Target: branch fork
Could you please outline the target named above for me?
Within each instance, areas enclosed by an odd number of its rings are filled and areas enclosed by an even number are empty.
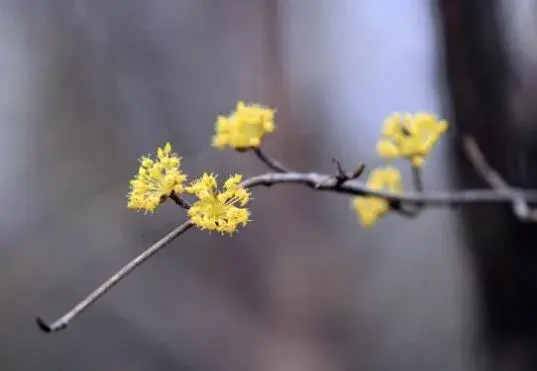
[[[270,186],[278,184],[301,184],[318,191],[324,191],[352,196],[375,196],[383,198],[390,202],[394,211],[405,217],[416,217],[425,206],[449,206],[465,204],[481,204],[500,203],[512,205],[514,214],[523,221],[532,222],[537,221],[537,211],[530,207],[530,203],[537,203],[537,190],[524,190],[511,187],[486,161],[473,138],[466,136],[463,141],[467,155],[478,173],[485,179],[492,189],[480,190],[469,190],[453,192],[432,192],[424,190],[419,168],[412,167],[414,192],[396,193],[370,190],[365,183],[357,180],[363,173],[365,165],[361,163],[351,172],[346,171],[338,160],[333,159],[337,171],[335,175],[313,173],[304,173],[292,171],[266,154],[259,148],[251,149],[257,158],[273,171],[245,179],[240,185],[246,188],[252,188],[258,186]],[[193,226],[190,221],[186,221],[173,230],[120,269],[65,314],[52,323],[48,323],[39,316],[36,320],[38,326],[44,333],[54,333],[67,328],[71,321],[81,314],[139,266]],[[189,202],[173,192],[169,197],[181,208],[188,210],[191,206]]]

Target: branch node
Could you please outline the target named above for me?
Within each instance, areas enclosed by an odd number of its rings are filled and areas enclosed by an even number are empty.
[[[190,209],[191,208],[191,204],[185,199],[178,195],[173,191],[172,192],[169,197],[171,199],[179,206],[186,210]]]
[[[475,139],[469,135],[465,135],[462,137],[463,147],[469,160],[480,177],[493,189],[499,193],[507,193],[511,195],[513,201],[512,206],[513,212],[519,220],[527,222],[533,222],[537,221],[537,210],[531,209],[524,197],[520,192],[516,192],[498,172],[492,168],[481,151]]]
[[[332,162],[336,165],[337,171],[336,175],[333,177],[335,180],[335,187],[338,188],[346,182],[350,180],[356,179],[362,174],[365,169],[365,164],[360,162],[352,173],[347,172],[343,167],[340,161],[332,157]]]

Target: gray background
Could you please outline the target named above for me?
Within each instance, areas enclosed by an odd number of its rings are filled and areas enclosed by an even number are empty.
[[[371,167],[381,164],[373,149],[384,117],[392,111],[442,111],[434,12],[428,0],[375,1],[149,0],[1,0],[0,7],[0,267],[0,363],[3,370],[216,370],[220,371],[471,370],[481,357],[475,349],[474,278],[459,230],[458,211],[430,209],[414,222],[390,216],[371,231],[360,228],[346,198],[290,186],[256,189],[252,223],[232,238],[192,230],[150,261],[62,332],[50,337],[38,331],[33,319],[37,314],[53,320],[131,258],[185,219],[181,210],[167,203],[152,217],[127,210],[125,196],[139,156],[169,140],[182,155],[188,174],[241,172],[251,175],[266,171],[253,157],[209,148],[214,119],[218,113],[227,113],[240,98],[277,107],[278,130],[265,143],[271,154],[294,168],[332,172],[332,156],[350,167],[362,160]],[[450,141],[443,141],[426,166],[425,185],[433,190],[453,187],[448,170]],[[511,17],[517,25],[533,24],[532,19]],[[525,45],[513,26],[514,44]]]

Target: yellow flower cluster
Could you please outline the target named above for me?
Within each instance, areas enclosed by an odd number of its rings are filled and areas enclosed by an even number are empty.
[[[373,226],[379,218],[387,214],[390,210],[390,205],[388,201],[382,198],[373,196],[359,196],[354,198],[352,204],[357,214],[359,221],[363,226],[368,228]],[[372,171],[368,180],[367,185],[371,190],[380,191],[387,191],[395,193],[402,191],[403,187],[402,177],[400,171],[393,167],[387,167],[383,168],[377,168]]]
[[[163,202],[173,194],[181,199],[181,194],[185,192],[194,195],[198,198],[187,211],[192,223],[201,229],[210,230],[231,234],[240,226],[246,225],[249,220],[249,211],[244,207],[251,197],[249,191],[239,185],[243,177],[237,174],[226,180],[223,186],[223,191],[217,192],[216,175],[204,173],[202,177],[185,186],[187,177],[180,169],[181,159],[177,154],[171,153],[172,147],[168,142],[164,147],[157,150],[157,159],[153,160],[148,156],[143,156],[140,161],[140,165],[138,173],[130,183],[131,188],[128,197],[128,207],[134,209],[152,213]]]
[[[143,156],[140,161],[140,165],[138,173],[130,183],[130,191],[128,195],[128,208],[139,210],[143,210],[147,213],[151,213],[174,192],[180,195],[184,190],[184,183],[187,178],[185,174],[180,171],[181,158],[176,154],[171,152],[172,148],[169,142],[162,148],[158,147],[157,154],[157,159],[153,160],[148,156]]]
[[[242,176],[237,174],[228,178],[219,190],[215,174],[205,173],[199,178],[186,185],[187,176],[180,170],[181,158],[176,154],[171,152],[171,146],[168,142],[163,148],[158,148],[155,161],[148,156],[142,156],[138,173],[130,183],[128,207],[153,213],[157,207],[171,196],[177,203],[188,209],[187,213],[192,223],[204,230],[217,231],[223,234],[231,234],[249,222],[250,212],[245,206],[251,198],[250,192],[241,186]],[[380,156],[387,158],[406,158],[416,170],[423,166],[425,157],[430,153],[447,129],[448,121],[440,120],[434,115],[425,113],[409,114],[394,113],[386,118],[380,139],[377,143],[377,151]],[[227,116],[218,116],[211,145],[220,149],[229,148],[241,151],[258,148],[266,135],[274,131],[275,127],[274,118],[276,111],[256,104],[249,104],[239,101],[234,112]],[[379,196],[359,196],[352,199],[352,206],[355,210],[360,223],[366,227],[372,227],[377,220],[390,212],[390,202]],[[388,167],[373,169],[366,184],[371,190],[398,193],[403,190],[402,176],[398,168]],[[181,197],[184,192],[197,197],[191,206]]]
[[[431,152],[443,134],[447,131],[448,125],[447,121],[440,120],[434,115],[426,113],[408,114],[394,113],[386,118],[381,137],[377,143],[377,151],[380,156],[386,158],[404,158],[410,161],[414,168],[419,169],[423,166],[425,157]],[[387,214],[390,210],[390,203],[381,197],[367,196],[362,196],[353,198],[352,205],[356,212],[360,223],[366,227],[372,227],[379,218]],[[401,174],[398,169],[391,167],[375,169],[371,174],[367,184],[371,190],[381,190],[395,193],[403,191],[403,183]]]
[[[191,207],[188,211],[188,215],[193,223],[203,230],[215,231],[231,234],[236,230],[239,225],[245,226],[248,223],[250,212],[244,207],[252,197],[250,193],[239,185],[242,180],[242,176],[237,174],[228,178],[224,183],[222,191],[218,191],[216,175],[204,173],[202,177],[192,183],[185,191],[195,195],[198,199]]]
[[[212,142],[213,146],[219,149],[223,149],[229,147],[238,150],[245,150],[259,147],[264,136],[269,133],[273,132],[275,127],[274,120],[275,110],[270,109],[254,104],[247,104],[239,100],[236,109],[237,110],[228,116],[218,116],[216,124],[216,133],[213,137]]]
[[[447,129],[448,125],[447,121],[440,120],[434,115],[425,113],[409,114],[400,114],[396,113],[389,116],[385,121],[381,139],[377,142],[377,150],[380,156],[387,158],[395,158],[400,157],[409,159],[414,167],[422,168],[424,161],[424,157],[430,153],[442,135]]]

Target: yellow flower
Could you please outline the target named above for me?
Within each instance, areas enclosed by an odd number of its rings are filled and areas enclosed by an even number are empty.
[[[172,148],[169,142],[162,148],[158,147],[157,154],[157,159],[153,160],[148,156],[143,156],[140,160],[140,165],[138,173],[130,182],[130,191],[128,195],[128,208],[139,210],[143,210],[147,213],[151,213],[174,192],[177,194],[184,192],[184,188],[183,184],[187,178],[185,174],[180,170],[181,158],[175,153],[171,153]]]
[[[228,178],[225,182],[222,191],[217,190],[216,175],[204,173],[202,177],[192,182],[190,186],[185,188],[187,192],[195,195],[198,199],[187,212],[192,222],[202,230],[217,231],[223,234],[225,233],[232,234],[240,225],[245,226],[249,220],[249,211],[244,207],[251,197],[249,191],[239,186],[243,176],[237,174]]]
[[[424,162],[424,158],[430,153],[440,138],[446,131],[448,127],[447,121],[440,120],[434,115],[425,113],[409,114],[402,114],[396,113],[387,117],[385,121],[381,139],[377,142],[377,151],[381,157],[392,158],[401,157],[409,159],[414,167],[422,167]]]
[[[353,199],[352,205],[356,212],[360,223],[365,227],[369,228],[373,226],[379,218],[387,214],[390,210],[390,205],[388,201],[380,197],[370,196],[358,196]],[[372,190],[378,191],[382,190],[396,193],[402,191],[403,187],[401,174],[398,169],[391,167],[387,167],[383,168],[377,168],[371,173],[367,183],[368,187]]]
[[[256,104],[247,104],[240,100],[237,104],[236,111],[228,116],[218,116],[217,121],[215,126],[216,132],[212,139],[212,146],[221,149],[228,147],[239,150],[245,150],[259,147],[264,136],[269,133],[273,132],[275,127],[274,120],[275,110],[269,109]]]

